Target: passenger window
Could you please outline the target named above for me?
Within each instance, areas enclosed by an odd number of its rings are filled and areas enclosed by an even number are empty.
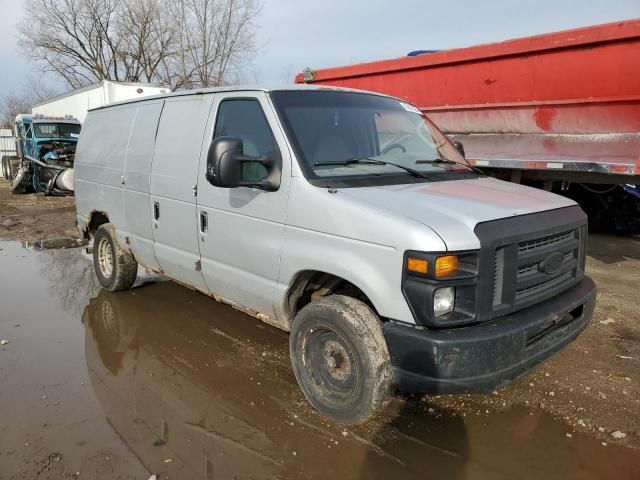
[[[242,139],[243,145],[243,155],[258,157],[277,154],[277,147],[272,133],[259,102],[254,99],[233,99],[222,101],[218,109],[214,138],[225,136]],[[248,162],[243,165],[242,174],[242,180],[250,182],[257,182],[263,180],[268,174],[266,167],[258,163]]]

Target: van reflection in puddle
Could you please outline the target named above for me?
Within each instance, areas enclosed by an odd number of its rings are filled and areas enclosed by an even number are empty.
[[[593,439],[565,438],[566,427],[552,418],[519,410],[488,416],[455,416],[440,410],[429,414],[427,403],[395,400],[382,416],[358,427],[343,427],[311,411],[296,383],[290,367],[286,334],[172,282],[162,282],[115,294],[103,290],[84,308],[86,362],[93,389],[110,425],[151,473],[160,474],[160,478],[194,479],[333,478],[345,479],[464,478],[510,479],[515,478],[580,478],[580,472],[592,470],[592,478],[605,478],[616,470],[624,479],[638,463],[630,464],[623,448],[603,448]]]

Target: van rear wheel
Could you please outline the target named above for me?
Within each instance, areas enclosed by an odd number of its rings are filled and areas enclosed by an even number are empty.
[[[138,263],[130,252],[126,251],[120,247],[113,233],[114,230],[112,225],[107,223],[100,226],[97,230],[94,238],[93,251],[93,258],[95,271],[98,279],[102,287],[110,291],[120,291],[129,289],[134,283],[137,275]]]
[[[306,305],[297,315],[292,326],[290,338],[290,355],[295,376],[303,392],[312,405],[321,413],[342,423],[353,424],[363,422],[387,405],[393,391],[393,377],[390,358],[380,322],[376,314],[364,303],[351,297],[332,295]]]

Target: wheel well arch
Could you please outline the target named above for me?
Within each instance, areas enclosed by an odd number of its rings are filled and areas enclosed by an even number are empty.
[[[305,306],[313,301],[325,296],[333,294],[338,294],[348,296],[359,300],[368,305],[376,314],[382,320],[374,304],[361,288],[348,280],[339,276],[325,272],[316,270],[306,270],[298,273],[291,283],[287,293],[285,306],[286,307],[290,325],[299,311]]]
[[[105,224],[110,222],[109,218],[106,212],[94,210],[90,214],[89,219],[84,230],[84,237],[88,239],[94,237],[97,230],[101,225]]]

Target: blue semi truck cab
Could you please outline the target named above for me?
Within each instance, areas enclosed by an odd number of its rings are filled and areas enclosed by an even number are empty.
[[[11,181],[11,189],[12,193],[43,192],[47,194],[71,194],[73,190],[73,170],[76,147],[81,128],[80,122],[71,116],[55,117],[40,115],[21,114],[16,117],[14,128],[14,134],[16,143],[17,161],[3,160],[3,169]]]

